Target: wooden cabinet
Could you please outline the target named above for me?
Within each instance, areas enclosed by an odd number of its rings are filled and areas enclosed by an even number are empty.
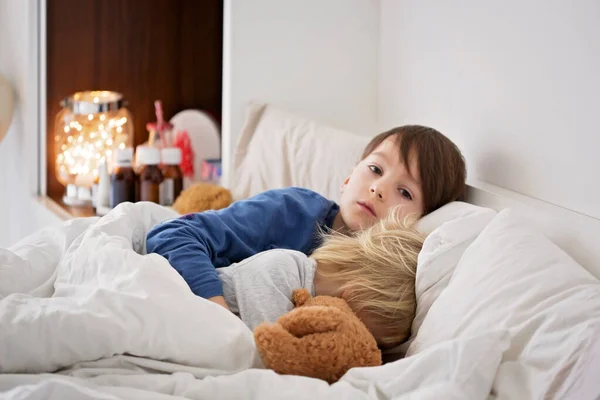
[[[133,117],[135,128],[135,145],[147,140],[146,123],[155,119],[153,102],[157,99],[162,100],[166,119],[182,109],[196,108],[208,111],[220,122],[221,115],[223,0],[47,0],[46,18],[47,24],[46,40],[47,124],[46,146],[47,164],[47,194],[59,203],[65,189],[55,178],[54,120],[63,98],[76,91],[102,89],[111,90],[123,93]]]

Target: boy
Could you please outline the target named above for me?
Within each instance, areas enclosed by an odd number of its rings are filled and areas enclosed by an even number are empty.
[[[282,315],[295,308],[291,300],[293,289],[306,288],[312,296],[326,295],[343,298],[371,331],[380,347],[393,347],[403,342],[409,337],[416,307],[415,290],[415,278],[418,256],[424,240],[419,233],[400,220],[395,213],[366,229],[348,236],[335,232],[324,236],[323,244],[316,249],[310,257],[298,251],[279,249],[264,251],[231,266],[218,268],[217,273],[223,285],[224,295],[227,305],[252,330],[262,322],[274,322]]]
[[[298,188],[271,190],[234,203],[226,209],[193,214],[163,223],[152,229],[147,236],[147,251],[160,254],[179,272],[195,294],[228,308],[223,295],[223,289],[215,269],[243,260],[265,250],[279,248],[296,250],[308,255],[319,245],[318,231],[355,231],[367,228],[389,213],[392,208],[399,206],[401,216],[412,214],[419,217],[463,196],[465,188],[465,163],[459,150],[449,139],[434,129],[416,125],[409,125],[390,130],[374,137],[365,148],[362,158],[342,185],[342,193],[339,205],[310,190]]]

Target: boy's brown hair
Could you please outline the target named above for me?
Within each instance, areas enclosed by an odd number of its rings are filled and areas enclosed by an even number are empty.
[[[365,147],[361,160],[368,156],[386,139],[393,137],[399,149],[401,160],[410,171],[409,162],[411,157],[416,157],[421,181],[424,204],[424,215],[429,213],[452,201],[464,199],[466,187],[466,168],[464,159],[458,147],[449,139],[437,130],[429,127],[417,125],[406,125],[389,130],[374,137]]]

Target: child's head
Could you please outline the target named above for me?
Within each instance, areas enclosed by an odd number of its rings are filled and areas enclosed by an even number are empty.
[[[317,279],[325,280],[330,287],[335,287],[337,295],[345,299],[354,311],[374,335],[379,345],[383,347],[391,347],[403,342],[409,337],[416,308],[415,289],[415,276],[418,254],[422,248],[423,237],[405,221],[401,220],[396,212],[365,230],[354,233],[350,236],[335,232],[325,236],[323,244],[310,255],[317,263],[317,271],[315,279],[315,290]]]
[[[342,193],[340,203],[340,214],[345,224],[351,231],[366,228],[387,214],[392,207],[402,205],[400,212],[402,216],[414,214],[418,217],[425,215],[450,202],[462,198],[465,190],[466,169],[464,160],[457,146],[441,133],[432,128],[415,125],[409,125],[396,128],[380,134],[373,138],[364,150],[362,158],[342,185]]]

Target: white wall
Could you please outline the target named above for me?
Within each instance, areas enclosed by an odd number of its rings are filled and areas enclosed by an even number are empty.
[[[499,2],[472,0],[381,0],[381,33],[380,106],[381,124],[385,127],[407,123],[429,124],[447,134],[463,149],[467,159],[470,176],[598,218],[600,214],[600,3],[596,0],[563,1],[559,0],[514,0]]]
[[[59,218],[38,204],[35,197],[38,185],[38,125],[37,50],[37,25],[38,27],[36,0],[0,0],[0,73],[6,76],[13,85],[17,96],[17,106],[13,122],[6,137],[0,144],[0,247],[7,247],[26,235],[41,227],[59,222]]]
[[[293,112],[312,117],[337,127],[372,135],[377,124],[377,88],[379,40],[379,0],[253,0],[249,1],[225,0],[223,94],[223,180],[227,183],[231,155],[244,120],[245,105],[253,99],[272,103]]]

